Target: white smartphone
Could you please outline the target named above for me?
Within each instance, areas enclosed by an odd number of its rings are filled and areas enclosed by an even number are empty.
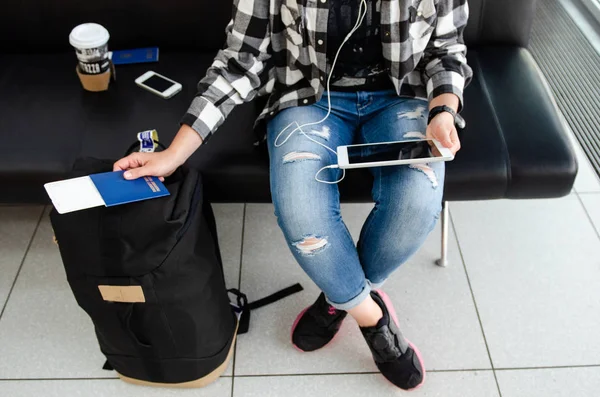
[[[152,71],[148,71],[135,80],[136,84],[141,87],[165,99],[169,98],[181,91],[182,85],[164,76]]]
[[[344,169],[372,167],[426,163],[444,161],[452,161],[454,157],[449,149],[445,148],[437,140],[427,140],[420,139],[414,140],[357,145],[339,146],[337,149],[339,168]],[[434,144],[434,148],[430,147],[430,143]]]

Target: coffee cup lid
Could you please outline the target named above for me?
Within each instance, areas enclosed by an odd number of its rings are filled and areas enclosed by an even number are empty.
[[[109,32],[101,25],[94,23],[85,23],[75,27],[71,32],[69,38],[70,44],[74,47],[82,49],[94,48],[99,47],[107,43],[109,39]]]

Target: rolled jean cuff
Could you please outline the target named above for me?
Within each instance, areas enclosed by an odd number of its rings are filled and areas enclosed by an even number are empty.
[[[333,302],[326,298],[328,303],[337,309],[347,311],[352,309],[356,307],[362,303],[369,295],[372,290],[374,290],[373,286],[369,280],[367,280],[365,285],[360,293],[353,298],[348,301],[343,303],[339,303]]]
[[[376,290],[380,289],[384,285],[387,280],[387,279],[384,280],[378,283],[373,283],[369,281],[367,282],[370,284],[371,288],[371,290]]]

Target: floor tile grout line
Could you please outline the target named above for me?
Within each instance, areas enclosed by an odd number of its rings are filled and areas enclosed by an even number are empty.
[[[600,195],[600,191],[585,191],[581,192],[574,189],[573,192],[580,195]]]
[[[596,226],[592,218],[589,213],[585,204],[578,193],[576,192],[575,194],[585,213],[595,232],[599,239],[600,239],[600,231]]]
[[[291,377],[314,376],[340,376],[349,375],[353,376],[362,375],[381,375],[381,372],[377,371],[369,371],[367,372],[342,372],[320,373],[293,373],[271,374],[254,374],[236,375],[236,378],[249,378],[272,377]],[[430,374],[437,373],[453,373],[476,372],[492,372],[493,370],[489,368],[485,369],[478,369],[444,370],[429,370],[426,372]]]
[[[456,229],[452,215],[450,213],[450,222],[452,226],[452,231],[455,237],[459,254],[463,267],[472,299],[478,320],[486,348],[488,354],[488,358],[493,371],[494,366],[489,347],[483,326],[478,307],[475,297],[470,278],[466,265],[462,249]]]
[[[237,288],[239,289],[241,288],[243,256],[244,244],[245,225],[246,219],[246,215],[247,203],[244,203],[243,207],[242,218],[241,238],[240,251],[239,268],[238,279],[238,283]],[[237,334],[236,336],[232,366],[231,385],[231,397],[235,396],[234,395],[235,373],[236,360],[237,356],[237,349],[238,345]]]
[[[0,320],[1,320],[5,311],[19,276],[28,254],[38,230],[44,215],[46,211],[46,206],[43,206],[42,210],[37,222],[24,253],[12,283],[8,293],[1,311],[0,312]]]
[[[76,377],[74,378],[0,378],[0,382],[16,382],[23,381],[21,382],[34,381],[81,381],[98,380],[102,380],[121,381],[127,383],[118,377]],[[215,381],[218,382],[222,378],[232,378],[232,375],[222,375]],[[152,387],[157,387],[155,386],[149,386]]]
[[[0,378],[0,382],[13,382],[24,381],[22,382],[29,381],[77,381],[100,380],[120,380],[120,377],[86,377],[84,378],[4,378],[6,379]]]
[[[530,370],[537,370],[560,369],[570,369],[593,368],[600,368],[600,364],[583,364],[579,365],[574,365],[552,366],[544,366],[522,367],[507,367],[495,368],[495,371],[507,371]]]
[[[490,368],[457,369],[427,370],[428,373],[455,373],[476,372],[509,371],[523,371],[540,370],[563,369],[573,369],[600,368],[600,364],[582,365],[548,366],[532,367],[503,367],[494,369]],[[379,371],[367,372],[351,372],[317,373],[293,373],[271,374],[253,374],[237,375],[234,377],[241,378],[277,377],[324,376],[360,375],[380,375]],[[80,378],[0,378],[0,382],[29,381],[70,381],[93,380],[120,380],[120,377],[84,377]],[[223,375],[219,378],[233,378],[233,375]]]
[[[449,213],[450,219],[450,223],[452,227],[452,231],[455,237],[457,246],[467,281],[478,320],[480,327],[482,335],[487,352],[499,395],[499,397],[502,397],[502,394],[499,383],[494,366],[493,360],[491,356],[491,353],[487,339],[474,293],[464,257],[462,248],[460,243],[459,238],[453,218],[452,214],[450,209]]]

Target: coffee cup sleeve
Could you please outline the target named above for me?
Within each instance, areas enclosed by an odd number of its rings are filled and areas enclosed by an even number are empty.
[[[111,79],[116,81],[116,72],[114,64],[110,61],[110,65],[109,69],[104,73],[92,75],[88,74],[83,74],[80,70],[79,65],[76,66],[76,72],[84,89],[88,91],[95,92],[99,92],[108,90]]]

